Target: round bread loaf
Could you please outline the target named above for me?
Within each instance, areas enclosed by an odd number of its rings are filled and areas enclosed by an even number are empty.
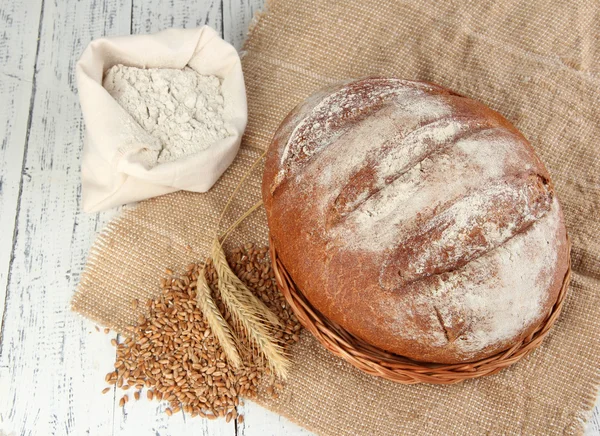
[[[323,315],[374,346],[419,361],[449,363],[476,361],[508,348],[531,333],[555,303],[568,266],[568,246],[562,213],[547,171],[524,136],[502,116],[482,104],[434,84],[386,78],[370,78],[322,89],[292,111],[279,128],[268,151],[262,189],[271,235],[282,262],[303,294]]]

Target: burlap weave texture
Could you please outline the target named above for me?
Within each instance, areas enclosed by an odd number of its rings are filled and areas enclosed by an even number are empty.
[[[122,329],[135,316],[127,302],[159,292],[156,284],[165,266],[177,269],[207,254],[216,219],[235,183],[265,147],[285,114],[317,88],[343,79],[382,75],[435,82],[483,102],[506,116],[528,137],[553,176],[573,243],[573,278],[563,313],[544,344],[528,358],[495,376],[469,381],[456,386],[404,386],[367,376],[327,353],[306,333],[292,352],[295,364],[283,394],[277,401],[262,400],[263,405],[315,431],[325,435],[392,434],[579,434],[593,406],[600,374],[600,155],[596,142],[600,135],[600,7],[584,0],[480,1],[429,2],[424,0],[394,1],[272,0],[251,32],[242,61],[248,93],[249,123],[239,157],[212,190],[205,194],[177,193],[144,202],[108,227],[95,244],[74,300],[75,310],[107,326]],[[267,229],[263,210],[246,219],[229,244],[247,242],[267,243]],[[226,220],[229,224],[260,197],[261,169],[256,170],[244,186]]]

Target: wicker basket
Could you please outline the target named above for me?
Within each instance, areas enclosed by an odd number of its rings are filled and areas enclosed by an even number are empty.
[[[276,248],[271,239],[270,244],[270,254],[277,283],[280,290],[303,326],[308,330],[330,351],[366,373],[404,384],[426,383],[437,384],[453,384],[469,379],[494,374],[516,362],[528,354],[540,344],[560,314],[564,301],[570,279],[571,272],[570,241],[569,244],[569,266],[556,302],[544,320],[531,335],[503,352],[476,362],[456,364],[438,364],[418,362],[404,357],[386,352],[370,345],[345,330],[335,323],[327,319],[312,306],[297,287],[277,255]]]

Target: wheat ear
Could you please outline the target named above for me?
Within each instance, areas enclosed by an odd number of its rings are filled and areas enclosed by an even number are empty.
[[[237,341],[230,328],[227,322],[223,317],[218,308],[212,296],[205,274],[205,267],[202,267],[197,280],[197,301],[212,331],[217,338],[230,363],[238,369],[241,365],[241,359],[237,350]]]
[[[251,292],[241,281],[230,268],[219,240],[215,238],[212,249],[211,255],[218,278],[218,284],[222,299],[234,319],[245,331],[250,340],[266,358],[268,365],[275,374],[284,379],[287,375],[290,364],[282,349],[278,344],[277,339],[273,336],[269,327],[269,323],[274,317],[273,324],[281,324],[276,316],[259,300]]]

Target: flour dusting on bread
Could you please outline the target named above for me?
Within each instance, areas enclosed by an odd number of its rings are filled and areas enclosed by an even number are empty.
[[[539,220],[524,232],[517,235],[496,250],[466,265],[464,269],[456,270],[440,281],[440,287],[433,290],[437,295],[433,304],[439,310],[444,330],[449,331],[456,327],[452,321],[457,315],[464,320],[472,320],[453,333],[452,344],[462,355],[469,356],[491,345],[516,338],[531,324],[539,321],[543,314],[541,308],[546,307],[549,295],[547,291],[552,281],[552,269],[557,260],[557,251],[552,242],[558,235],[560,221],[558,201],[554,199],[551,210],[543,219]]]
[[[506,120],[483,105],[435,85],[391,79],[365,79],[315,95],[291,114],[277,132],[266,169],[263,191],[271,231],[282,260],[310,302],[326,316],[373,345],[419,360],[448,363],[482,358],[506,348],[533,329],[553,304],[566,270],[567,244],[562,215],[547,172],[524,137]]]
[[[404,104],[412,104],[411,110],[412,114],[434,115],[441,116],[448,115],[448,107],[436,99],[420,98],[413,98],[419,96],[423,97],[425,91],[430,91],[436,87],[420,84],[413,86],[397,86],[405,82],[397,79],[377,79],[375,83],[367,83],[362,87],[353,82],[325,97],[313,107],[307,115],[297,123],[280,154],[280,169],[271,188],[272,192],[294,168],[333,142],[351,128],[350,120],[358,121],[365,118],[391,101],[401,99]]]

